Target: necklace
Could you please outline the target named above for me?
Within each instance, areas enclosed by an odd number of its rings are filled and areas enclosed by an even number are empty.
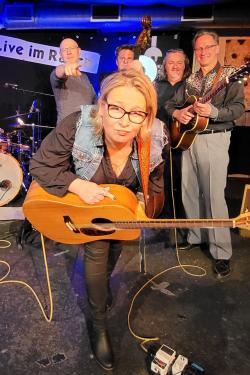
[[[128,157],[127,157],[122,160],[117,161],[111,160],[113,159],[109,157],[110,163],[112,167],[112,168],[115,173],[117,177],[120,176],[126,165],[128,160]]]
[[[114,172],[117,177],[120,176],[126,165],[129,157],[131,153],[131,146],[126,149],[119,150],[115,150],[109,149],[107,147],[107,152],[110,163]]]

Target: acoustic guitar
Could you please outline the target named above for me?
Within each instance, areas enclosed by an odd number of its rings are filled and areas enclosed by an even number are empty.
[[[173,121],[170,125],[171,148],[179,148],[183,150],[189,149],[195,140],[196,136],[207,128],[209,122],[209,118],[200,116],[194,111],[192,106],[189,111],[195,115],[189,122],[188,124],[183,124],[176,120]],[[218,83],[201,98],[197,98],[196,96],[189,96],[184,105],[177,109],[182,109],[188,107],[186,106],[193,105],[197,100],[201,103],[206,103],[210,101],[218,92],[227,86],[231,82],[239,81],[244,78],[245,75],[249,73],[250,69],[250,62],[243,65],[232,74],[218,82]]]
[[[200,227],[204,228],[223,227],[243,227],[250,226],[250,213],[243,214],[233,219],[198,219],[190,220],[182,219],[178,220],[166,219],[149,219],[145,214],[141,204],[133,193],[128,188],[118,185],[102,185],[110,187],[110,192],[115,196],[115,200],[106,197],[99,203],[93,205],[85,204],[76,194],[68,193],[62,197],[55,196],[48,193],[33,181],[26,196],[23,206],[24,215],[33,226],[37,230],[50,239],[58,242],[70,244],[78,244],[106,239],[121,240],[134,240],[140,237],[140,228],[183,228]]]

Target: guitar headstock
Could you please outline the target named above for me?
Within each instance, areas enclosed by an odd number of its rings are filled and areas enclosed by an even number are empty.
[[[250,60],[243,65],[238,68],[235,72],[228,77],[228,82],[233,82],[237,81],[240,83],[244,82],[242,81],[247,81],[248,78],[250,78],[246,76],[249,75],[250,75]]]
[[[250,212],[245,212],[236,217],[234,220],[236,227],[243,228],[250,230]]]

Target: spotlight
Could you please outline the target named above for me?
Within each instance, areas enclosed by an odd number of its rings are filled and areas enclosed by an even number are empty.
[[[18,116],[17,121],[19,125],[24,125],[24,121],[20,118]]]

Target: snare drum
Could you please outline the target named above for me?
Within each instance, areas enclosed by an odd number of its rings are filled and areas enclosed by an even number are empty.
[[[3,206],[13,200],[19,192],[21,188],[23,181],[23,173],[21,168],[17,160],[11,155],[7,153],[2,152],[0,155],[0,206]]]
[[[11,142],[9,145],[8,151],[20,162],[29,162],[29,160],[31,157],[31,150],[29,145],[15,143]]]

